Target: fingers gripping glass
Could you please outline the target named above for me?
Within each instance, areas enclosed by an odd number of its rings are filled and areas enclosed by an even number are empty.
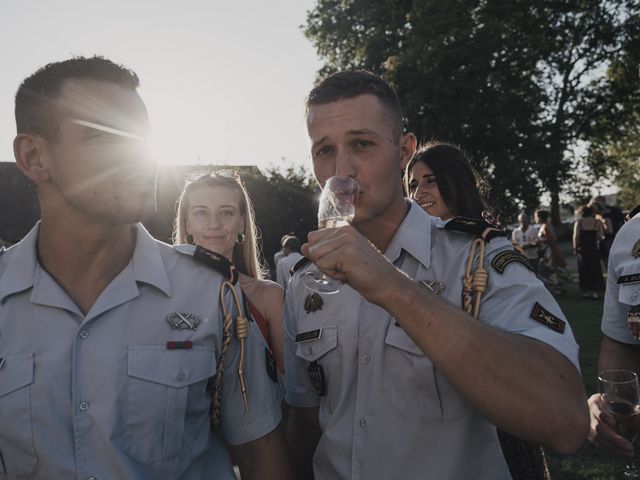
[[[598,376],[599,389],[605,409],[615,420],[615,431],[620,435],[633,443],[637,437],[640,418],[640,389],[636,373],[628,370],[608,370],[601,372]],[[640,478],[640,471],[635,463],[635,459],[631,459],[625,467],[624,478]]]
[[[358,193],[358,184],[353,178],[346,176],[333,176],[327,180],[321,194],[318,213],[318,229],[333,228],[346,225],[351,222],[355,214],[355,198]],[[339,292],[341,287],[340,282],[327,276],[317,270],[306,272],[300,277],[307,288],[319,293],[331,294]]]

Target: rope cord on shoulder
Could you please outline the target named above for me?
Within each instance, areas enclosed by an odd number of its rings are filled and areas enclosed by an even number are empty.
[[[245,341],[248,335],[249,327],[248,320],[244,317],[242,307],[233,284],[228,281],[224,281],[221,285],[220,290],[220,303],[223,314],[223,336],[221,352],[218,362],[213,383],[213,392],[210,411],[211,413],[211,421],[213,428],[217,428],[220,424],[222,403],[221,396],[223,375],[225,363],[225,356],[231,341],[233,322],[233,318],[232,314],[229,310],[225,301],[225,294],[227,290],[230,291],[234,306],[238,313],[235,320],[236,334],[240,342],[240,358],[238,372],[245,411],[248,411],[248,398],[244,375]]]
[[[465,275],[463,282],[463,305],[465,312],[477,320],[479,313],[482,294],[486,291],[488,274],[484,268],[485,245],[483,240],[479,238],[472,242]],[[473,261],[477,254],[478,258],[478,266],[475,272],[472,273]]]

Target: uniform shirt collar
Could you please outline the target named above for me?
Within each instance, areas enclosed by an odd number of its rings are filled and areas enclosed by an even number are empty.
[[[160,290],[168,296],[171,296],[172,292],[169,279],[163,259],[161,255],[158,243],[148,232],[141,223],[136,224],[137,232],[136,245],[133,254],[131,262],[135,280],[141,282],[149,284]]]
[[[36,248],[40,225],[39,220],[28,234],[16,245],[12,247],[6,255],[13,254],[4,273],[0,279],[0,304],[8,296],[28,289],[33,287],[39,267],[37,260]],[[136,243],[130,264],[135,281],[150,284],[163,292],[167,296],[171,296],[171,286],[159,248],[156,242],[142,225],[138,223],[136,227]]]
[[[430,266],[431,238],[432,223],[438,219],[430,216],[416,203],[411,201],[410,209],[400,225],[386,251],[385,255],[390,261],[394,262],[398,260],[404,250],[423,265],[427,270]]]

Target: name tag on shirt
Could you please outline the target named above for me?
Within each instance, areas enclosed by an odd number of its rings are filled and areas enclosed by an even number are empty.
[[[296,335],[295,339],[295,343],[299,343],[318,339],[320,338],[322,333],[322,329],[318,329],[310,331],[301,333]]]

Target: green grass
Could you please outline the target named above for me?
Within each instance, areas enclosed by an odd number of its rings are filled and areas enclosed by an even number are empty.
[[[558,302],[570,323],[577,341],[580,346],[580,362],[584,384],[588,395],[596,391],[595,383],[597,358],[602,337],[600,326],[602,314],[602,299],[598,300],[582,299],[578,287],[577,277],[574,272],[573,281],[564,297],[559,297]],[[611,454],[597,449],[587,442],[576,455],[562,457],[549,452],[548,458],[551,473],[553,480],[611,480],[622,478],[621,473],[624,467],[624,457],[615,457]]]

